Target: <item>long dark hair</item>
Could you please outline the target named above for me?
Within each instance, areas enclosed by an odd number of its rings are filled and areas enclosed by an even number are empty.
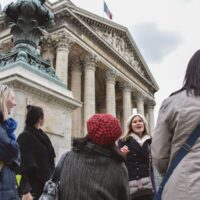
[[[187,94],[188,95],[192,93],[193,92],[196,97],[200,96],[200,50],[198,50],[192,57],[189,62],[187,67],[185,76],[184,81],[183,87],[179,90],[175,92],[170,95],[171,96],[181,91],[186,90]]]

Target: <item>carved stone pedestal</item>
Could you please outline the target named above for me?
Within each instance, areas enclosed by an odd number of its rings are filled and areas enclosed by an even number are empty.
[[[42,107],[44,110],[45,123],[44,124],[43,129],[49,136],[52,142],[56,152],[57,158],[65,151],[71,147],[71,129],[72,111],[76,108],[81,106],[81,104],[73,98],[71,91],[67,90],[65,85],[58,81],[57,81],[49,76],[49,75],[38,70],[27,66],[26,62],[19,61],[6,66],[6,67],[0,69],[0,84],[7,84],[14,88],[15,93],[17,106],[16,106],[12,115],[18,121],[17,136],[23,129],[25,124],[26,108],[27,105],[30,104],[36,105]]]

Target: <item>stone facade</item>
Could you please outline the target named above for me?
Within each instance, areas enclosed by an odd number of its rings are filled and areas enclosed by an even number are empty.
[[[71,136],[76,137],[84,136],[86,133],[86,122],[89,117],[95,113],[100,113],[105,112],[110,113],[119,118],[125,131],[126,129],[126,121],[132,112],[133,108],[136,108],[138,112],[147,116],[151,132],[154,126],[154,106],[155,104],[154,95],[158,88],[157,84],[129,32],[127,28],[81,9],[77,7],[67,0],[61,0],[54,3],[46,2],[46,6],[54,13],[55,21],[54,25],[46,31],[38,49],[38,53],[54,67],[56,74],[65,86],[69,95],[69,98],[73,99],[72,107],[67,106],[51,101],[51,97],[46,97],[43,94],[43,101],[34,98],[35,92],[21,93],[21,91],[27,91],[25,82],[23,87],[16,86],[17,95],[20,103],[18,109],[24,110],[20,116],[16,116],[23,125],[25,111],[23,105],[30,101],[36,104],[40,104],[45,110],[47,120],[44,129],[50,134],[53,141],[58,139],[58,144],[65,133],[70,134],[69,141],[71,140]],[[0,53],[5,53],[13,46],[11,34],[2,17],[0,17]],[[55,97],[58,94],[54,93]],[[76,107],[80,108],[74,109]]]
[[[25,63],[20,61],[12,64],[7,67],[0,70],[0,84],[5,84],[9,85],[14,88],[16,99],[17,105],[12,113],[13,117],[17,120],[18,124],[17,133],[18,135],[23,130],[25,123],[26,110],[26,106],[29,104],[40,106],[44,109],[45,117],[45,123],[43,127],[44,131],[48,134],[56,150],[56,154],[60,156],[65,150],[70,148],[71,144],[72,117],[72,111],[77,108],[81,106],[79,102],[74,99],[71,91],[68,90],[64,87],[55,83],[51,80],[45,77],[30,70],[25,64]]]

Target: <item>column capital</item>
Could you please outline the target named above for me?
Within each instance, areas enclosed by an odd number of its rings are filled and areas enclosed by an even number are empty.
[[[92,63],[92,64],[95,63],[96,65],[97,61],[97,56],[94,54],[87,54],[85,57],[85,63],[89,64]]]
[[[54,50],[56,46],[56,40],[51,36],[53,35],[48,34],[46,35],[43,37],[42,37],[41,41],[41,45],[42,51],[43,51],[45,52],[50,50],[51,52],[54,51]]]
[[[116,76],[117,72],[116,71],[112,69],[108,69],[106,72],[106,81],[114,84],[116,79]]]
[[[70,50],[71,47],[74,41],[73,40],[73,39],[70,34],[65,32],[66,31],[61,31],[63,32],[56,33],[58,34],[54,36],[56,43],[56,48],[59,49],[66,49]]]
[[[73,59],[70,63],[72,71],[81,71],[82,68],[80,59],[78,57],[77,59]]]
[[[135,92],[137,101],[144,101],[145,100],[145,96],[143,92],[141,91],[137,91]]]
[[[154,108],[156,104],[155,100],[151,99],[147,99],[147,104],[146,104],[148,109],[154,109]]]
[[[96,69],[97,60],[97,56],[93,54],[88,54],[85,56],[84,67],[85,65],[85,70],[91,69],[94,70]]]
[[[133,88],[131,84],[128,82],[124,82],[120,83],[120,86],[124,92],[131,92]]]

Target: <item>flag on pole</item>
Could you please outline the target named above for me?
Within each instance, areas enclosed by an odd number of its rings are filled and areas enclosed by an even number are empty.
[[[113,16],[105,2],[104,0],[104,12],[107,14],[108,18],[112,20],[112,18]]]

